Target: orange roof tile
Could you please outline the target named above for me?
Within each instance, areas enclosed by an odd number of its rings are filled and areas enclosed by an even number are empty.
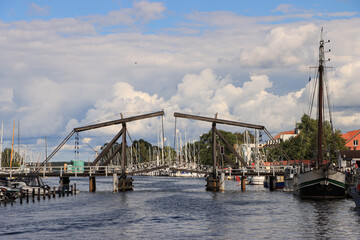
[[[352,130],[354,131],[350,131],[344,134],[342,134],[342,137],[347,141],[354,137],[354,136],[360,132],[360,130]]]
[[[295,130],[291,131],[287,131],[281,132],[274,137],[274,139],[276,139],[280,138],[280,136],[287,134],[295,134]]]

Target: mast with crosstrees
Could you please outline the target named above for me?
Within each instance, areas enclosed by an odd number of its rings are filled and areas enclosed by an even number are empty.
[[[318,120],[317,125],[318,123],[317,144],[317,159],[316,165],[317,167],[323,163],[323,152],[322,148],[323,144],[323,114],[323,83],[324,67],[325,57],[324,50],[323,29],[321,29],[321,35],[319,51],[319,64],[318,68],[319,78],[319,83],[318,104]]]

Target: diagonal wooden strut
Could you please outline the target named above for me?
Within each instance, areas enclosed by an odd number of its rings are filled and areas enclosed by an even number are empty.
[[[236,168],[239,167],[235,165],[237,164],[230,158],[225,154],[223,154],[223,155],[225,159],[229,164],[232,168]],[[218,150],[220,151],[220,146],[218,146],[217,149]]]
[[[216,128],[214,129],[216,133],[219,137],[225,144],[229,149],[241,162],[243,167],[247,167],[247,164],[243,159],[231,145],[221,134]]]
[[[110,162],[122,148],[122,144],[124,143],[121,143],[109,157],[102,165],[103,166],[107,166]]]
[[[275,147],[278,148],[285,157],[287,160],[291,160],[291,159],[281,147],[280,144],[276,144]],[[263,129],[264,131],[270,139],[270,140],[274,140],[274,139],[271,135],[266,128]]]
[[[103,150],[92,163],[91,165],[94,166],[98,163],[101,158],[103,158],[106,153],[108,153],[108,152],[112,146],[120,137],[123,133],[124,131],[123,127],[119,132]]]
[[[76,131],[72,131],[53,151],[45,160],[40,166],[43,166],[45,164],[58,152],[65,144],[73,135],[75,132]]]

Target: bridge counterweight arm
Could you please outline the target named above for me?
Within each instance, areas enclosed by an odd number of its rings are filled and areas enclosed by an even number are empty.
[[[174,117],[184,118],[196,120],[222,124],[236,126],[249,128],[263,130],[265,127],[261,125],[258,125],[245,123],[233,121],[220,119],[207,117],[200,116],[187,114],[179,113],[175,112],[174,115]]]

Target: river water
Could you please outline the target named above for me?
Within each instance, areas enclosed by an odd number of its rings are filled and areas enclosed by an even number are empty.
[[[77,178],[71,179],[71,184],[76,183],[81,192],[75,196],[36,200],[21,204],[17,201],[12,205],[0,205],[0,239],[159,239],[360,239],[360,213],[351,199],[324,201],[308,201],[296,199],[291,193],[279,191],[271,192],[261,186],[247,186],[246,192],[242,192],[237,182],[226,181],[226,192],[206,192],[205,187],[206,182],[204,178],[186,178],[152,177],[134,177],[134,192],[112,193],[112,178],[96,178],[97,193],[88,193],[88,178]],[[43,181],[50,186],[58,186],[58,178],[48,178]]]

